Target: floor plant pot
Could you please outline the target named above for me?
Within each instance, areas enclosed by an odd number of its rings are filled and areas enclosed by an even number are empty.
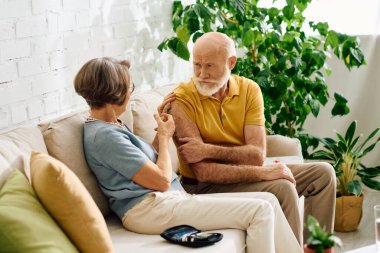
[[[335,221],[334,230],[340,232],[348,232],[356,230],[360,222],[362,215],[363,194],[360,196],[341,196],[336,198],[336,202]]]
[[[307,244],[304,244],[304,253],[316,253],[315,249],[309,248]],[[323,252],[326,253],[333,253],[333,247],[325,249],[324,250]]]

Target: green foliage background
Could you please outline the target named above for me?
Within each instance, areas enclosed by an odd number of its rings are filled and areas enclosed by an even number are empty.
[[[321,106],[325,106],[331,97],[324,77],[331,74],[331,70],[326,62],[326,58],[332,53],[342,60],[348,69],[366,64],[357,37],[342,34],[330,29],[327,23],[306,22],[303,12],[312,0],[288,0],[283,8],[266,8],[258,7],[259,0],[198,0],[193,4],[185,6],[179,1],[173,1],[172,27],[176,35],[163,41],[158,47],[161,51],[169,49],[175,54],[185,60],[189,60],[190,54],[188,48],[188,44],[190,40],[194,41],[206,32],[215,31],[223,32],[233,39],[237,47],[243,50],[244,56],[239,58],[233,73],[255,80],[260,86],[264,95],[265,107],[266,127],[269,133],[274,133],[299,138],[302,144],[304,156],[308,157],[309,150],[318,146],[318,141],[303,130],[303,125],[310,114],[317,118]],[[334,93],[335,103],[331,112],[332,116],[349,114],[347,100],[342,94]],[[319,35],[314,36],[308,35],[303,31],[307,25]]]

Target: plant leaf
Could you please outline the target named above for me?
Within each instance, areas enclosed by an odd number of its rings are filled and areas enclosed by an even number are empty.
[[[166,38],[166,39],[159,44],[158,49],[162,52],[165,48],[166,50],[167,46],[169,39]]]
[[[321,138],[321,142],[327,146],[334,146],[336,145],[336,141],[334,139],[327,137],[322,139]]]
[[[379,133],[380,129],[380,128],[376,128],[375,130],[370,133],[370,134],[362,144],[354,151],[359,152],[360,152],[360,151],[367,143],[369,141],[376,135]],[[379,140],[379,139],[375,142],[377,143]]]
[[[360,135],[356,137],[349,146],[348,148],[348,152],[351,152],[356,145],[358,141],[362,135]]]
[[[380,191],[380,182],[373,179],[367,178],[368,177],[363,177],[361,178],[363,183],[368,187],[372,189],[374,189]]]
[[[331,112],[333,116],[338,116],[336,115],[342,116],[347,114],[351,111],[350,110],[347,105],[347,99],[342,95],[336,92],[334,93],[334,97],[336,101],[333,108]]]
[[[359,176],[363,177],[367,177],[371,178],[372,177],[379,176],[380,174],[380,166],[372,167],[366,167],[363,165],[361,165],[361,169],[360,167],[357,172]]]
[[[348,146],[350,146],[354,135],[356,130],[357,124],[356,120],[354,120],[350,125],[347,130],[345,135],[345,139],[347,142]]]
[[[230,3],[233,8],[241,15],[244,15],[245,8],[245,4],[243,0],[230,0]]]
[[[341,94],[337,92],[334,93],[334,97],[336,101],[336,102],[341,103],[346,103],[348,102],[346,98]]]
[[[293,19],[295,9],[293,5],[286,5],[283,9],[283,13],[286,19],[288,20],[292,20],[292,17]]]
[[[362,158],[364,156],[368,153],[372,151],[375,147],[380,139],[380,137],[377,141],[369,146],[362,152],[358,155],[358,158]]]
[[[186,25],[179,25],[176,30],[177,37],[185,44],[187,44],[187,42],[188,42],[190,38],[190,34],[189,33]]]
[[[357,180],[353,180],[348,183],[348,191],[356,196],[360,196],[362,192],[362,188],[359,181]]]
[[[320,107],[320,105],[317,100],[313,99],[310,99],[309,102],[310,107],[313,115],[315,116],[313,117],[317,117],[319,113]]]
[[[182,22],[181,17],[183,13],[183,7],[181,1],[174,1],[173,4],[172,17],[173,31],[176,31],[176,29]]]
[[[190,56],[190,55],[189,51],[187,47],[179,38],[175,37],[168,40],[168,48],[175,54],[181,58],[187,61],[189,60]]]
[[[324,150],[320,150],[316,151],[311,154],[310,155],[309,159],[313,159],[328,160],[334,160],[335,157],[334,156],[332,153]]]
[[[203,18],[205,22],[210,22],[210,20],[212,16],[212,14],[207,7],[205,7],[202,3],[198,3],[194,5],[194,10],[199,18]]]

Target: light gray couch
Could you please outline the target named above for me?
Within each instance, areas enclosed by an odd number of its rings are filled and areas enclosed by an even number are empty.
[[[133,233],[123,228],[117,217],[110,212],[106,199],[98,187],[95,179],[87,166],[83,155],[82,142],[82,126],[88,112],[78,112],[39,125],[23,127],[6,132],[0,133],[0,190],[11,170],[18,169],[30,178],[29,160],[31,151],[34,150],[49,154],[65,163],[76,174],[92,196],[105,218],[112,240],[115,252],[131,252],[135,253],[146,252],[153,253],[166,252],[213,252],[224,253],[245,252],[245,232],[233,229],[218,230],[225,236],[222,241],[210,247],[195,249],[186,248],[168,243],[158,235],[145,235]],[[135,133],[150,141],[154,138],[154,128],[156,124],[153,115],[162,99],[175,86],[165,86],[147,92],[134,94],[127,109],[122,118]],[[281,161],[303,162],[299,141],[281,136],[267,136],[268,148],[267,152],[269,157],[278,157]],[[178,161],[174,145],[171,143],[170,150],[173,161],[173,168],[178,168]],[[269,158],[268,163],[274,160]]]

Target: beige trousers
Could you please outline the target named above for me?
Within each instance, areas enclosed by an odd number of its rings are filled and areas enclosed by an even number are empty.
[[[246,231],[246,252],[250,253],[254,252],[259,253],[297,253],[301,253],[302,249],[295,238],[276,198],[273,194],[267,193],[233,193],[198,195],[191,195],[184,192],[174,191],[162,193],[158,191],[150,194],[141,202],[134,207],[125,214],[122,221],[124,226],[129,230],[139,233],[150,234],[159,234],[169,227],[185,224],[193,226],[198,229],[203,230],[211,230],[232,228]]]
[[[296,187],[287,180],[282,179],[270,181],[264,181],[252,183],[245,183],[224,185],[200,183],[197,185],[182,185],[188,193],[198,194],[232,192],[271,192],[276,196],[280,203],[283,211],[300,245],[303,243],[303,238],[308,239],[309,233],[303,229],[299,212],[298,205],[299,196],[303,195],[305,197],[304,220],[310,214],[317,218],[321,225],[326,227],[327,230],[332,232],[334,226],[335,208],[336,186],[336,179],[334,170],[330,164],[321,162],[315,163],[291,164],[288,165],[294,176],[296,181]]]

